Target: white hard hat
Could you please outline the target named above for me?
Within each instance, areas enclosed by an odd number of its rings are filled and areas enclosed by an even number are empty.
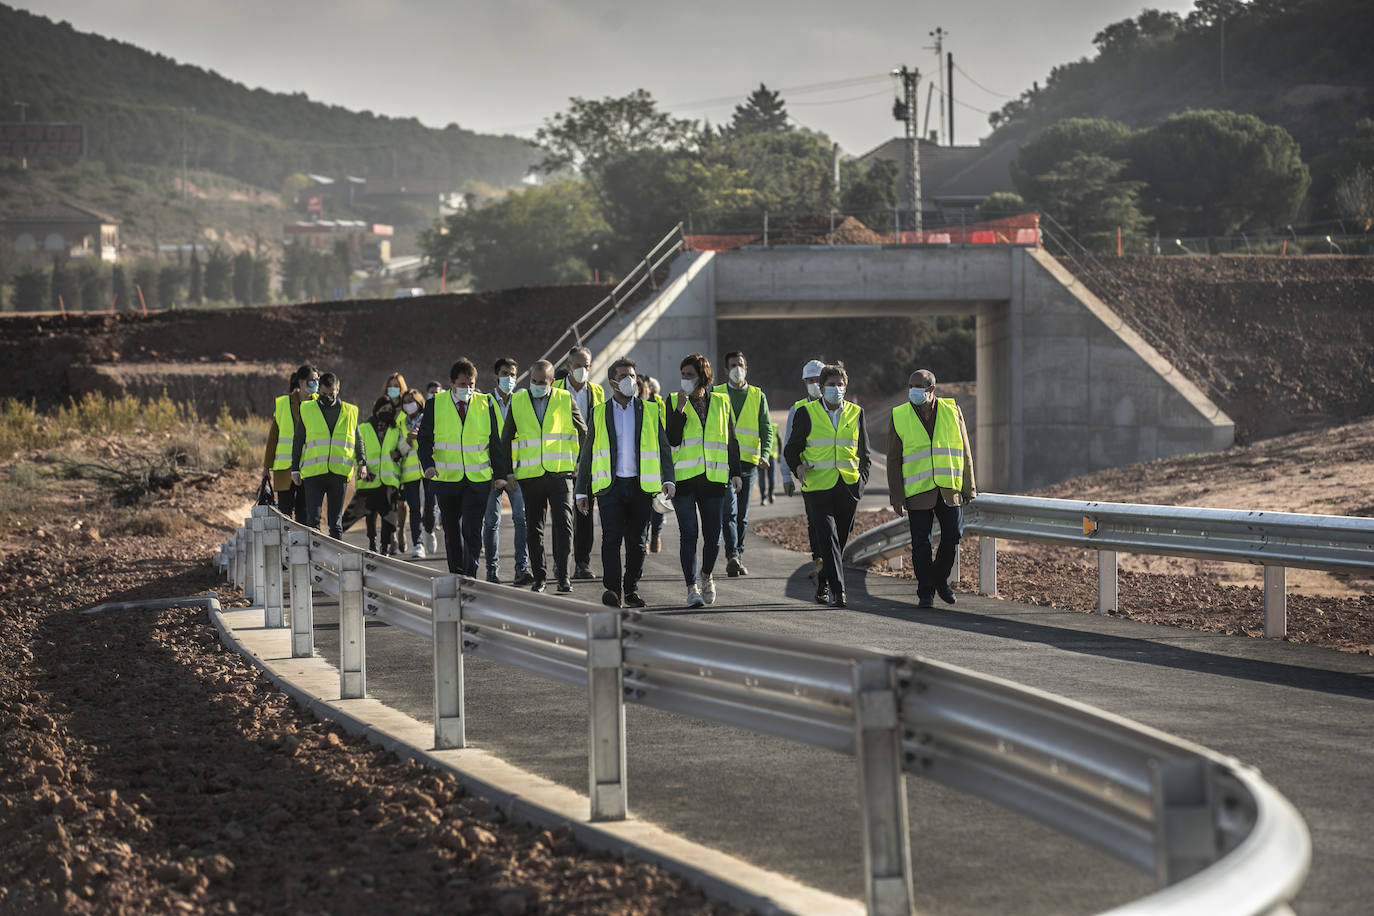
[[[802,372],[802,379],[812,378],[820,376],[826,364],[820,360],[813,359],[807,362],[804,366]]]
[[[666,514],[674,511],[674,505],[669,497],[662,490],[653,496],[652,505],[653,510],[661,514]]]

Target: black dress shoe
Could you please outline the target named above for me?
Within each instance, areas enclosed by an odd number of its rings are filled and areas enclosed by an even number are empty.
[[[534,581],[534,577],[532,573],[525,571],[517,575],[513,581],[513,585],[518,586],[522,586],[530,584]]]
[[[829,606],[833,608],[846,608],[847,606],[845,593],[841,591],[832,594],[830,599]]]
[[[486,580],[488,583],[501,584],[501,581],[498,575],[495,571],[488,571],[486,574]]]
[[[544,592],[546,588],[545,580],[541,579],[534,579],[531,587],[531,591],[536,592]]]
[[[948,604],[956,604],[956,598],[952,588],[947,584],[937,588],[937,593],[942,600]]]
[[[625,594],[623,601],[624,607],[633,608],[641,608],[646,606],[644,599],[639,595],[637,591],[630,591]]]
[[[609,589],[603,591],[602,599],[602,603],[607,606],[617,608],[621,607],[621,602],[620,595]]]
[[[825,583],[821,583],[817,587],[815,595],[816,602],[823,605],[828,604],[830,595],[829,585]]]
[[[591,580],[595,578],[589,567],[584,565],[578,565],[575,570],[572,577],[575,580]]]
[[[565,577],[559,579],[557,585],[557,593],[567,594],[572,593],[573,589],[568,579]]]
[[[927,609],[934,607],[933,596],[929,595],[918,595],[918,608]]]

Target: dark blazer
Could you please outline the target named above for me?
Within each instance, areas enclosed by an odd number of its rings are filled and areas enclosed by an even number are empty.
[[[590,496],[592,455],[595,449],[595,409],[588,423],[588,434],[584,437],[578,461],[578,469],[574,490],[577,495]],[[664,427],[659,422],[658,430],[661,471],[662,482],[675,482],[674,470],[671,450]],[[644,412],[644,402],[638,398],[632,398],[632,405],[635,412],[636,450],[642,435]],[[612,458],[613,471],[617,446],[617,436],[613,415],[606,419],[608,443]],[[609,395],[603,407],[608,412],[615,410],[614,399]]]
[[[811,418],[809,410],[798,409],[794,415],[790,437],[783,450],[783,456],[794,478],[801,463],[801,459],[811,428]],[[861,407],[858,422],[859,479],[856,485],[858,494],[862,495],[866,487],[871,467],[869,440],[867,435],[865,414]],[[839,484],[846,483],[840,479]]]
[[[513,453],[513,443],[515,436],[516,425],[512,417],[507,416],[502,439],[502,449],[509,462],[513,464],[513,459],[509,458]],[[587,432],[587,423],[582,416],[574,399],[571,404],[571,417],[579,442],[579,454]],[[553,474],[545,472],[544,476],[571,478],[574,472]],[[498,408],[493,395],[493,405]],[[513,474],[513,466],[508,468]],[[516,393],[512,392],[512,399]]]
[[[489,456],[494,480],[506,478],[510,472],[510,464],[509,453],[504,449],[499,430],[499,424],[496,412],[499,408],[492,397],[488,395],[488,402],[491,413],[490,423]],[[418,455],[422,471],[434,467],[434,442],[435,406],[432,402],[426,406],[417,438]],[[448,392],[440,392],[436,397],[452,397]]]

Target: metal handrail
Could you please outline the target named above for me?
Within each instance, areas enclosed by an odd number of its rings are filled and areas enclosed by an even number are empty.
[[[462,656],[474,653],[563,683],[587,685],[589,701],[589,793],[593,820],[625,818],[625,701],[629,701],[830,749],[856,758],[862,804],[869,912],[911,912],[912,884],[904,773],[928,778],[1020,812],[1157,877],[1163,890],[1121,909],[1134,915],[1195,912],[1197,899],[1210,900],[1209,913],[1259,914],[1283,908],[1301,886],[1311,856],[1306,827],[1294,808],[1254,772],[1231,758],[1085,705],[942,663],[623,611],[447,575],[430,576],[427,595],[417,581],[424,573],[304,528],[269,507],[262,507],[221,549],[221,565],[263,607],[268,626],[285,626],[282,552],[287,543],[293,655],[310,655],[311,585],[337,597],[340,605],[340,695],[345,698],[365,696],[365,615],[371,615],[434,641],[436,747],[464,747]]]
[[[636,265],[612,290],[608,295],[570,324],[554,343],[541,354],[539,360],[548,360],[557,368],[567,356],[553,357],[566,346],[580,346],[620,312],[625,303],[646,283],[654,283],[654,273],[684,246],[686,241],[680,221]],[[528,368],[518,376],[517,382],[524,381],[530,372]]]

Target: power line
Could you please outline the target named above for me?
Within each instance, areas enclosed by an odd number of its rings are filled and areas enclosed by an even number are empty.
[[[976,81],[970,76],[956,63],[955,68],[961,75],[976,87],[991,95],[1007,99],[1012,99],[1017,96],[1008,95],[989,89]]]
[[[964,102],[957,98],[953,100],[955,104],[975,112],[986,115],[992,114],[992,112],[987,110],[982,109]],[[937,86],[933,90],[942,96],[942,102],[946,96]]]
[[[791,102],[787,103],[789,107],[821,106],[835,104],[841,104],[888,95],[889,91],[885,89],[877,92],[843,99],[828,100],[805,102]]]
[[[891,74],[882,73],[859,76],[837,80],[781,88],[774,91],[780,94],[800,94],[844,88],[851,88],[880,79],[887,80]],[[737,93],[732,95],[670,104],[663,106],[668,109],[687,109],[709,107],[731,103],[737,103],[744,97]]]

